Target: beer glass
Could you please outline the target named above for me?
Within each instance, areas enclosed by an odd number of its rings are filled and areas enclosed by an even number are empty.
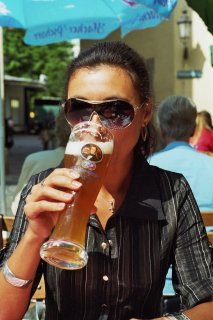
[[[103,181],[109,162],[113,149],[113,138],[111,133],[102,125],[98,123],[90,121],[86,121],[78,124],[73,127],[69,140],[66,147],[64,159],[64,164],[66,168],[70,168],[76,171],[80,174],[80,180],[82,184],[81,190],[77,191],[71,204],[67,204],[63,212],[59,216],[57,223],[49,240],[42,245],[40,252],[41,257],[50,264],[59,268],[73,270],[82,268],[87,264],[88,256],[85,247],[85,240],[88,220],[95,201],[102,185]]]

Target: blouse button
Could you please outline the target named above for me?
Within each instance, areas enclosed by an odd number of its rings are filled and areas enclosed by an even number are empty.
[[[101,243],[101,247],[104,251],[107,247],[107,243],[103,242]]]
[[[107,275],[104,275],[103,278],[104,281],[108,281],[109,279]]]
[[[101,319],[104,319],[102,320],[107,319],[108,319],[108,315],[109,309],[108,307],[105,303],[101,305],[101,306],[103,310],[104,314],[105,315],[101,316]]]
[[[108,240],[110,246],[114,245],[113,244],[112,240]]]

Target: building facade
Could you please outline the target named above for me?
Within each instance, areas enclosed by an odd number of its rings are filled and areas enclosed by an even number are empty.
[[[45,90],[45,83],[42,79],[36,80],[28,79],[5,75],[4,78],[4,91],[5,95],[4,104],[4,118],[12,117],[14,124],[14,130],[17,132],[24,132],[28,131],[29,124],[30,118],[30,112],[31,98],[36,92],[40,92]]]
[[[196,103],[198,111],[205,110],[209,111],[213,118],[213,69],[211,62],[210,46],[213,45],[213,35],[209,33],[205,24],[198,14],[189,7],[184,0],[179,0],[177,5],[168,21],[163,22],[157,27],[141,30],[133,31],[121,39],[119,30],[112,33],[106,40],[121,40],[131,46],[145,58],[150,73],[155,103],[157,104],[163,99],[169,95],[184,95],[190,97]],[[179,32],[177,22],[180,18],[182,11],[185,7],[192,22],[191,27],[191,36],[187,44],[188,52],[188,57],[184,59],[184,47],[179,38]],[[81,41],[81,48],[85,48],[95,41]]]

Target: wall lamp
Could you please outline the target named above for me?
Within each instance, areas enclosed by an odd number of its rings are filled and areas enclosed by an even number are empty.
[[[188,52],[188,47],[187,45],[191,35],[191,26],[192,22],[189,16],[188,15],[187,10],[185,7],[182,11],[182,13],[180,19],[177,21],[179,33],[179,37],[184,46],[183,53],[183,59],[186,60],[187,60],[189,55]]]

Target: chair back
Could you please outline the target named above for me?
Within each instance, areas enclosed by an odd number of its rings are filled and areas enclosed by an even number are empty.
[[[211,226],[212,226],[213,229],[213,211],[208,211],[210,212],[201,212],[202,217],[204,224],[206,227]],[[213,245],[213,231],[209,231],[211,232],[207,232],[208,237],[211,244]]]
[[[8,235],[5,239],[5,237],[3,237],[3,231],[5,231],[9,233],[12,229],[12,228],[14,221],[14,216],[7,216],[0,214],[0,249],[5,245],[8,238]]]

